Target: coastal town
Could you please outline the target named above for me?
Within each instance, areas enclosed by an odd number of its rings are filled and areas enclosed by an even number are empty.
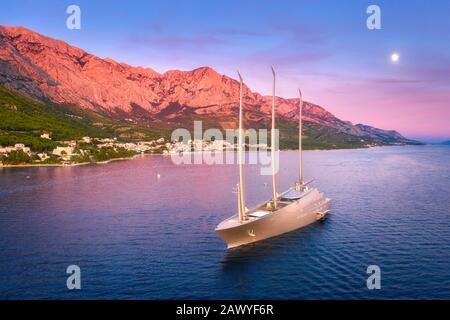
[[[97,138],[86,136],[77,140],[61,141],[57,141],[57,146],[53,149],[47,152],[38,152],[23,143],[19,143],[9,146],[0,146],[0,167],[21,166],[47,166],[62,165],[64,166],[104,162],[114,160],[131,158],[140,155],[149,155],[153,154],[166,155],[195,152],[200,150],[206,152],[212,152],[236,149],[236,145],[223,140],[204,141],[206,140],[170,141],[162,137],[155,140],[132,142],[121,141],[116,138]],[[52,140],[51,133],[42,133],[40,139]],[[252,146],[262,148],[267,148],[266,144]]]
[[[164,138],[149,141],[135,142],[124,142],[120,141],[116,138],[94,138],[86,136],[78,140],[61,141],[57,141],[57,145],[54,149],[47,152],[38,152],[23,143],[19,143],[9,146],[0,146],[0,166],[29,165],[70,165],[84,163],[92,163],[106,161],[116,159],[129,158],[141,154],[162,154],[167,153],[171,148],[172,144],[166,142]],[[43,133],[39,138],[44,139],[51,140],[51,134],[47,133]]]

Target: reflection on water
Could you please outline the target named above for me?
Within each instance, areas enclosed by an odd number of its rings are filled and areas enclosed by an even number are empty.
[[[327,223],[328,219],[324,221],[320,221],[316,224],[299,230],[270,239],[252,244],[231,249],[225,252],[221,265],[224,272],[232,269],[241,264],[246,264],[257,263],[267,257],[275,257],[280,256],[280,259],[286,253],[291,245],[295,245],[296,239],[307,236],[308,232],[320,232],[321,226]],[[301,244],[297,243],[297,248],[302,251]]]
[[[196,298],[215,299],[258,299],[263,298],[302,299],[448,298],[450,293],[450,202],[448,195],[450,148],[426,146],[378,148],[366,150],[313,151],[305,153],[306,178],[314,178],[317,186],[333,199],[332,215],[327,220],[276,238],[228,251],[213,230],[220,221],[234,213],[236,206],[236,196],[233,192],[237,181],[237,171],[234,165],[173,165],[169,158],[160,156],[146,157],[128,161],[80,167],[0,169],[0,298],[99,298],[124,299],[135,298],[158,299]],[[260,175],[258,165],[246,166],[246,192],[249,208],[271,197],[271,177]],[[290,187],[297,176],[297,153],[282,152],[278,180],[280,191]],[[80,265],[82,272],[82,291],[67,291],[65,268],[71,264]],[[369,291],[366,287],[366,267],[373,263],[382,268],[382,291]]]

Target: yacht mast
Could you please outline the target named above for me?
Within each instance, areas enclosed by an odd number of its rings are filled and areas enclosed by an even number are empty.
[[[274,70],[272,66],[273,82],[273,87],[272,108],[272,116],[271,137],[271,148],[272,176],[273,198],[274,209],[277,209],[278,201],[277,197],[278,197],[276,189],[276,184],[275,163],[275,110],[275,92],[276,76]]]
[[[302,148],[302,122],[303,104],[302,93],[300,89],[298,89],[299,93],[299,143],[299,188],[303,190],[303,174],[302,165],[303,161]]]
[[[245,204],[244,187],[244,177],[243,166],[244,160],[243,156],[244,156],[243,146],[245,146],[243,139],[243,79],[241,75],[238,70],[240,82],[240,93],[239,116],[239,133],[238,144],[239,180],[238,191],[239,195],[238,199],[239,199],[238,204],[239,208],[238,213],[239,211],[239,221],[243,221],[246,220]]]

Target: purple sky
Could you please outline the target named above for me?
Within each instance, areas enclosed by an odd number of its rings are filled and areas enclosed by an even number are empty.
[[[155,1],[67,1],[63,0],[43,1],[24,1],[17,0],[1,4],[0,25],[21,25],[50,36],[61,39],[102,57],[108,57],[134,65],[146,66],[162,72],[172,69],[186,70],[206,65],[236,79],[235,69],[240,69],[250,87],[263,94],[270,94],[271,79],[270,66],[274,65],[279,77],[278,96],[295,97],[297,87],[301,87],[306,99],[323,106],[340,118],[357,123],[364,123],[386,129],[396,129],[408,137],[431,141],[450,139],[450,1],[401,1],[365,1],[359,0],[345,1],[321,0],[299,1],[239,0]],[[71,30],[65,28],[66,9],[69,4],[78,4],[82,11],[82,30]],[[380,5],[382,12],[382,30],[368,30],[366,26],[366,8],[371,4]],[[400,60],[394,64],[389,58],[394,51],[400,53]]]

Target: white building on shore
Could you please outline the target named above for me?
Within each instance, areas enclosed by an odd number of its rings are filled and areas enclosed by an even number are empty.
[[[31,155],[31,149],[23,144],[15,144],[15,146],[0,147],[0,154],[7,154],[13,151],[22,151],[27,154],[30,155]]]
[[[72,147],[58,147],[52,151],[52,154],[57,156],[61,157],[62,160],[67,161],[71,160],[71,157],[79,154],[74,153],[74,148]]]

